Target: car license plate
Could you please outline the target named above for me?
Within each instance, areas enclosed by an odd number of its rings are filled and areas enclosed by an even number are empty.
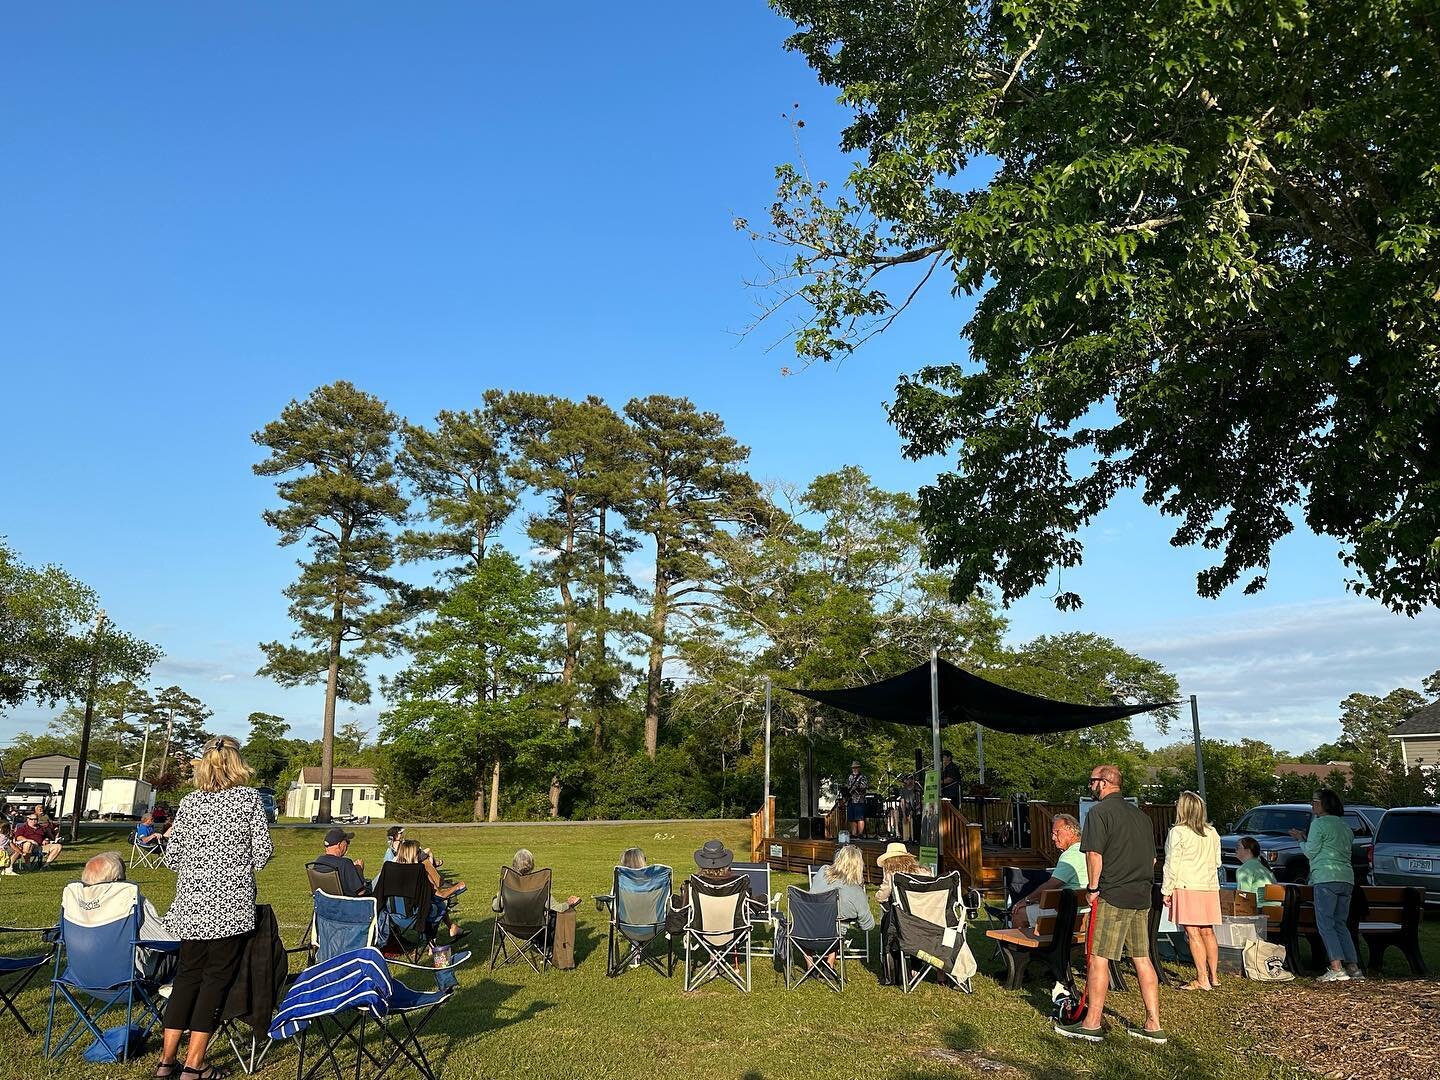
[[[1418,859],[1412,858],[1407,860],[1408,864],[1408,868],[1409,872],[1432,873],[1432,859]]]

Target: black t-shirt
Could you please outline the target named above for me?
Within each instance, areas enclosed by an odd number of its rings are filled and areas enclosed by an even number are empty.
[[[953,761],[948,764],[942,766],[940,775],[941,789],[941,797],[954,801],[958,801],[961,778],[960,770]]]
[[[1118,908],[1131,909],[1147,909],[1151,907],[1156,853],[1154,834],[1150,820],[1138,807],[1126,801],[1120,793],[1114,792],[1091,807],[1086,816],[1081,842],[1081,851],[1100,853],[1103,859],[1099,884],[1101,901]]]
[[[341,887],[346,896],[356,897],[368,894],[368,882],[363,878],[352,860],[347,857],[324,853],[314,860],[318,867],[337,870]]]

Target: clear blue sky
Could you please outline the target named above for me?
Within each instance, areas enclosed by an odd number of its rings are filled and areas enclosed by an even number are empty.
[[[784,114],[801,105],[804,152],[814,173],[840,179],[845,165],[833,149],[842,114],[800,60],[780,48],[788,27],[758,0],[677,5],[105,4],[28,5],[9,10],[0,49],[0,360],[5,397],[0,435],[1,531],[28,562],[54,561],[98,589],[115,620],[166,649],[156,682],[179,682],[213,704],[221,727],[239,732],[252,709],[282,712],[306,735],[318,731],[319,690],[285,691],[254,677],[260,641],[289,634],[282,594],[294,567],[259,518],[274,489],[249,471],[258,456],[249,435],[319,383],[346,377],[417,421],[443,408],[472,408],[488,386],[625,399],[654,391],[691,396],[752,447],[756,475],[796,481],[853,462],[887,485],[914,490],[945,463],[903,463],[882,407],[900,373],[965,354],[958,332],[968,307],[938,292],[845,365],[782,376],[794,355],[773,328],[740,338],[760,298],[743,283],[764,273],[750,244],[730,226],[736,214],[762,220],[773,195],[773,167],[797,154]],[[1059,615],[1039,596],[1012,610],[1015,635],[1094,629],[1170,664],[1200,699],[1207,729],[1230,738],[1249,731],[1296,750],[1333,736],[1339,696],[1412,684],[1440,665],[1440,623],[1402,619],[1344,596],[1333,546],[1304,536],[1284,543],[1265,595],[1200,601],[1192,593],[1200,556],[1166,547],[1166,524],[1129,502],[1114,509],[1090,532],[1087,566],[1065,579],[1088,599],[1081,614]],[[47,714],[24,709],[0,720],[0,741]]]

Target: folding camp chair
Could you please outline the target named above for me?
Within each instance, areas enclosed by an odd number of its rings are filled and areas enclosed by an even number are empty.
[[[640,868],[615,867],[612,894],[596,897],[597,905],[610,912],[607,956],[607,976],[614,977],[643,963],[668,977],[673,975],[674,960],[672,939],[665,929],[673,876],[672,868],[662,865],[652,865]],[[662,968],[660,958],[653,953],[663,938],[667,965]]]
[[[274,1042],[266,1034],[289,979],[289,956],[294,953],[310,951],[308,944],[286,949],[281,938],[278,923],[270,905],[256,905],[256,928],[247,941],[239,973],[225,1001],[216,1038],[223,1036],[228,1043],[242,1071],[249,1075],[261,1067]]]
[[[751,925],[747,908],[749,879],[741,875],[719,884],[694,875],[686,881],[685,894],[687,910],[684,938],[684,991],[692,991],[722,975],[741,990],[747,992],[751,989]],[[743,979],[738,969],[742,955],[744,960]]]
[[[840,924],[846,932],[842,939],[842,949],[846,958],[861,961],[862,965],[868,964],[871,953],[871,939],[872,929],[862,929],[854,918],[841,920]],[[819,892],[834,888],[822,878],[824,866],[809,866],[807,872],[807,879],[810,891]],[[855,934],[855,939],[851,940],[850,934]]]
[[[130,868],[143,867],[150,869],[163,869],[164,841],[159,832],[153,832],[154,843],[148,844],[141,843],[137,834],[131,833],[132,851],[129,864]]]
[[[839,895],[833,888],[812,893],[792,884],[787,890],[788,922],[786,928],[785,957],[786,989],[794,989],[813,976],[835,991],[840,992],[844,987],[844,964],[843,935],[838,927]],[[799,977],[792,982],[792,974],[800,967]],[[836,965],[832,968],[828,959],[833,956]]]
[[[935,878],[896,874],[892,879],[893,920],[899,964],[900,985],[906,993],[912,992],[930,972],[935,971],[966,993],[972,992],[971,979],[977,967],[965,936],[966,926],[959,894],[960,880],[958,872]]]
[[[382,949],[390,937],[389,918],[380,910],[376,897],[348,897],[329,894],[317,890],[313,896],[314,908],[308,939],[312,965],[328,962],[338,955],[364,948]],[[438,987],[454,986],[453,969],[465,964],[473,954],[468,950],[452,953],[447,966],[436,968],[433,962],[415,962],[401,957],[387,957],[387,962],[393,967],[433,973]]]
[[[754,946],[754,930],[764,929],[773,933],[776,921],[778,896],[771,896],[771,870],[767,863],[734,862],[731,866],[732,873],[745,876],[748,880],[749,896],[747,903],[748,916],[752,926],[752,949]]]
[[[20,995],[46,966],[51,962],[55,954],[55,943],[58,939],[58,927],[42,928],[0,927],[0,934],[26,934],[40,938],[44,943],[44,951],[18,956],[0,956],[0,1022],[7,1013],[12,1015],[26,1033],[33,1036],[35,1033],[19,1010],[18,1001]]]
[[[107,1048],[100,1022],[113,1011],[123,1010],[127,1030],[138,1016],[141,1031],[147,1033],[162,1020],[156,1002],[158,986],[136,973],[143,914],[138,886],[132,882],[113,882],[90,886],[75,882],[64,887],[60,924],[61,951],[57,953],[43,1052],[46,1057],[58,1057],[86,1033]],[[71,1008],[77,1018],[58,1039],[53,1037],[57,1007],[63,1002]],[[128,1037],[118,1053],[109,1047],[111,1061],[128,1061]],[[88,1005],[99,1006],[92,1015]],[[177,949],[179,943],[166,943]]]
[[[551,869],[539,869],[523,875],[509,866],[501,869],[499,896],[501,910],[496,914],[492,935],[491,969],[523,960],[538,974],[552,962]]]
[[[417,991],[393,978],[380,951],[368,947],[339,953],[301,973],[287,993],[268,1031],[273,1040],[300,1036],[296,1080],[312,1080],[325,1067],[342,1077],[341,1050],[354,1049],[353,1067],[346,1062],[344,1071],[358,1077],[367,1061],[374,1069],[368,1080],[381,1080],[403,1057],[424,1080],[435,1080],[435,1073],[418,1038],[438,1008],[452,997],[454,984],[426,992]],[[312,1039],[321,1042],[319,1053],[306,1070],[307,1050]],[[371,1046],[366,1027],[373,1027],[379,1035],[378,1045]]]
[[[345,895],[338,871],[331,867],[323,867],[314,862],[308,862],[305,866],[311,892],[320,891],[336,896],[341,896]]]
[[[422,865],[418,863],[405,864],[392,861],[384,864],[378,877],[375,892],[378,905],[388,918],[391,941],[397,944],[409,959],[417,962],[427,954],[434,942],[436,928],[431,922],[431,910],[434,899],[433,886]]]

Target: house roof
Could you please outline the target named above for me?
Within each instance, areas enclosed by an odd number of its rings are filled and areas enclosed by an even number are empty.
[[[1352,763],[1335,761],[1322,764],[1298,763],[1276,763],[1273,774],[1277,777],[1291,775],[1301,776],[1324,780],[1333,772],[1339,772],[1348,780],[1352,774]]]
[[[1440,735],[1440,699],[1421,708],[1397,725],[1392,733],[1392,737],[1420,736],[1429,736]]]
[[[333,784],[338,785],[376,785],[376,780],[373,768],[347,768],[335,767],[333,771]],[[301,770],[299,783],[309,785],[318,785],[321,781],[321,769],[317,767],[306,767]]]

